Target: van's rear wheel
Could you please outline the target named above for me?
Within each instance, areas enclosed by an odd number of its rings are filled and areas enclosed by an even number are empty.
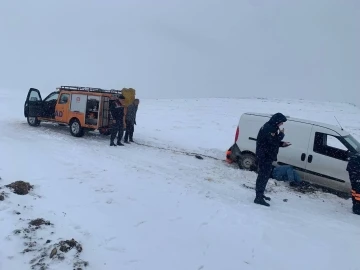
[[[257,169],[256,168],[256,158],[254,154],[246,153],[242,154],[238,160],[238,165],[240,169],[244,170],[248,170],[248,171]]]
[[[39,126],[41,121],[37,119],[39,118],[35,117],[29,117],[28,115],[27,120],[27,121],[30,126],[35,126],[33,127],[38,126]]]
[[[71,135],[75,136],[76,137],[82,137],[84,134],[84,129],[82,128],[80,123],[78,119],[74,118],[76,119],[72,119],[70,123],[70,131]]]

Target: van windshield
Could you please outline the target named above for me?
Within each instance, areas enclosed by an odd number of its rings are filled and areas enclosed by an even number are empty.
[[[355,152],[360,152],[360,144],[352,135],[348,135],[343,137],[346,141],[348,143],[357,151]]]

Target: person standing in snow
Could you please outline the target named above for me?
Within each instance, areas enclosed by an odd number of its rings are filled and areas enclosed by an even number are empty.
[[[256,154],[258,166],[258,175],[256,181],[256,197],[254,203],[266,206],[271,206],[265,200],[265,199],[270,201],[270,198],[265,196],[264,194],[266,187],[268,181],[271,176],[272,170],[272,163],[277,160],[278,150],[279,152],[279,147],[285,147],[290,145],[290,143],[284,142],[282,141],[285,135],[284,133],[284,129],[280,130],[280,126],[288,120],[284,115],[280,113],[276,113],[271,117],[269,121],[264,124],[260,129],[258,133],[256,145]]]
[[[136,125],[136,116],[138,108],[139,103],[139,99],[135,99],[133,103],[129,105],[127,109],[126,120],[126,130],[124,140],[125,143],[127,143],[133,142],[134,125]]]
[[[352,210],[354,214],[360,215],[360,153],[356,153],[349,158],[348,164],[346,169],[348,172],[351,184],[351,188],[352,188],[351,192],[352,196]]]
[[[120,142],[123,136],[124,131],[124,127],[126,127],[125,120],[125,115],[123,103],[125,99],[124,95],[119,95],[116,100],[112,103],[110,107],[110,111],[112,118],[111,132],[110,141],[110,146],[115,146],[117,145],[122,146],[125,145]],[[117,144],[113,143],[117,134],[118,135],[117,140]]]

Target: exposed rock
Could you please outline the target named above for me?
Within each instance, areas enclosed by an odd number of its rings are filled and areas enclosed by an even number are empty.
[[[13,191],[13,193],[20,195],[24,195],[28,194],[31,189],[33,189],[33,187],[30,183],[22,181],[17,181],[5,186],[9,188]]]
[[[44,219],[40,218],[33,220],[29,222],[29,225],[38,227],[42,225],[53,225],[49,222],[51,221],[45,221]]]
[[[56,247],[54,248],[53,249],[50,254],[50,258],[53,258],[57,253],[57,248]]]
[[[78,253],[82,252],[82,247],[78,242],[73,239],[69,240],[62,241],[59,243],[60,247],[60,251],[65,252],[65,253],[74,248],[75,247]]]

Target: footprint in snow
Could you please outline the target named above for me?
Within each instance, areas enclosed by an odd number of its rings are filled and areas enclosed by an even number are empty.
[[[123,263],[126,265],[139,262],[139,260],[133,259],[135,260],[130,260]]]
[[[116,239],[118,237],[113,236],[115,237],[112,237],[105,239],[106,244],[107,243],[111,241]]]
[[[109,199],[105,202],[108,204],[112,204],[113,203],[113,199],[109,198],[111,199]]]
[[[138,223],[133,227],[138,227],[146,222],[147,221],[142,221]]]
[[[172,222],[179,220],[183,219],[181,218],[183,217],[179,217],[170,219],[168,220]]]
[[[200,224],[199,229],[204,226],[208,225],[208,222],[204,222]]]
[[[120,253],[125,253],[126,251],[126,249],[124,248],[110,247],[105,247],[106,250],[111,251],[117,252]]]

